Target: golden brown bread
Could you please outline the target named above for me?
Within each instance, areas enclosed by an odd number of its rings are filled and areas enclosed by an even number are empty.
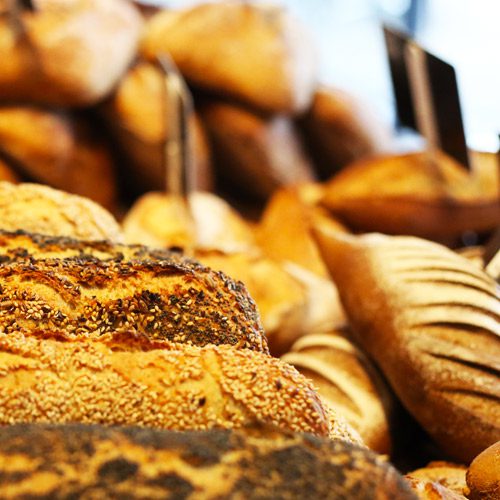
[[[97,338],[111,336],[121,332],[131,336],[145,337],[153,340],[181,342],[198,345],[227,343],[235,347],[267,352],[267,345],[255,304],[242,284],[186,258],[164,251],[138,246],[114,245],[102,242],[93,243],[74,240],[12,233],[0,233],[0,252],[2,259],[0,270],[0,331],[9,334],[18,332],[42,336],[55,331],[68,338]]]
[[[288,15],[284,10],[274,6],[234,2],[212,2],[180,10],[163,11],[150,19],[142,44],[142,53],[151,60],[163,51],[170,54],[184,76],[191,84],[216,93],[233,97],[243,102],[267,111],[288,113],[303,111],[310,103],[316,79],[316,59],[310,38],[301,25]]]
[[[496,500],[500,499],[500,440],[480,453],[472,462],[467,472],[466,477],[467,484],[470,489],[469,499],[474,500]]]
[[[79,106],[92,104],[103,98],[117,82],[134,56],[142,27],[141,16],[131,3],[121,0],[33,0],[34,12],[24,11],[18,20],[14,22],[8,13],[0,19],[0,52],[2,56],[2,66],[0,70],[0,96],[3,101],[21,101],[66,106]],[[3,2],[9,10],[9,5],[21,2]]]
[[[138,199],[128,212],[123,221],[123,229],[127,243],[139,243],[160,248],[165,247],[179,246],[188,252],[196,249],[209,250],[217,250],[227,253],[254,253],[256,249],[255,237],[250,227],[234,209],[223,199],[211,193],[195,191],[189,194],[188,201],[191,215],[193,220],[185,220],[174,216],[171,196],[158,192],[147,193]]]
[[[0,108],[0,152],[12,161],[20,172],[31,180],[73,193],[88,197],[109,209],[115,208],[117,192],[114,166],[110,151],[88,122],[67,113],[28,106],[10,106]]]
[[[4,158],[0,157],[0,181],[6,181],[14,184],[20,182],[20,178],[15,172],[10,165]]]
[[[435,162],[428,153],[412,153],[405,155],[381,157],[358,161],[336,175],[327,185],[322,203],[351,228],[362,231],[378,231],[386,233],[412,235],[439,240],[456,237],[466,230],[485,231],[495,228],[500,222],[500,198],[498,184],[486,182],[474,173],[469,175],[464,167],[442,153],[436,153]]]
[[[368,359],[344,336],[335,332],[330,333],[312,333],[301,338],[294,343],[289,352],[282,356],[282,360],[294,366],[298,371],[311,380],[326,403],[344,417],[359,433],[368,447],[380,453],[389,454],[391,449],[391,440],[389,430],[390,406],[390,397],[382,379]]]
[[[438,461],[428,463],[426,466],[408,473],[406,476],[420,481],[437,483],[451,490],[460,495],[467,497],[469,496],[469,489],[466,483],[466,478],[467,466],[448,462]]]
[[[73,425],[17,425],[0,428],[0,486],[3,498],[13,499],[42,497],[56,499],[69,498],[150,499],[169,498],[194,500],[203,498],[209,500],[225,498],[257,500],[284,499],[338,500],[344,498],[391,500],[414,500],[413,496],[404,481],[395,469],[367,450],[338,441],[330,442],[311,435],[282,432],[272,429],[247,429],[243,431],[214,430],[201,432],[174,432],[128,427],[112,427]]]
[[[142,338],[135,340],[128,334],[116,336],[106,344],[104,340],[62,341],[51,338],[49,333],[42,339],[13,332],[8,334],[0,333],[0,424],[43,422],[62,423],[74,422],[113,425],[138,425],[177,430],[200,430],[212,428],[237,428],[256,423],[268,423],[287,430],[307,432],[328,437],[331,425],[325,408],[310,382],[289,365],[265,354],[227,345],[198,347],[168,343],[156,344]]]
[[[317,231],[316,236],[326,263],[338,288],[356,340],[380,367],[403,404],[446,453],[460,461],[468,462],[483,449],[500,439],[500,310],[499,289],[494,280],[465,259],[443,246],[417,238],[370,235],[360,237]]]
[[[466,500],[465,496],[461,495],[437,482],[428,481],[423,479],[419,479],[409,476],[411,477],[405,476],[411,488],[420,500]]]
[[[116,140],[130,162],[130,172],[127,172],[142,189],[148,190],[165,188],[166,174],[164,170],[165,142],[169,135],[168,124],[168,104],[165,99],[165,89],[164,76],[155,65],[145,62],[138,62],[120,82],[114,93],[102,109],[108,124]],[[198,116],[193,113],[189,122],[190,143],[193,165],[193,173],[190,179],[191,189],[210,190],[213,186],[210,153],[206,135]]]
[[[322,86],[316,90],[311,107],[301,119],[300,124],[309,149],[321,179],[328,179],[341,168],[359,159],[379,153],[389,148],[390,140],[389,128],[379,121],[375,117],[363,104],[347,93],[339,89]]]
[[[247,193],[264,199],[280,186],[310,181],[315,177],[313,166],[305,153],[294,125],[288,116],[281,115],[263,116],[245,108],[230,103],[212,102],[199,107],[200,115],[210,137],[216,165],[220,177]]]
[[[65,236],[88,240],[107,240],[121,243],[123,236],[120,227],[111,214],[97,204],[86,198],[70,194],[42,185],[27,183],[15,185],[8,182],[0,182],[0,229],[6,231],[14,231],[21,230],[53,236]]]

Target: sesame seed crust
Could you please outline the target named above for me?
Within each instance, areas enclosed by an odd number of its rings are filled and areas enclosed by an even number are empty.
[[[201,432],[174,432],[133,427],[112,428],[94,425],[25,425],[0,428],[0,486],[3,498],[50,498],[55,499],[82,498],[86,499],[105,498],[154,499],[158,498],[199,499],[243,498],[248,499],[330,499],[349,498],[382,500],[396,498],[403,500],[415,498],[395,469],[371,452],[344,442],[333,442],[307,434],[296,434],[263,427],[232,431],[219,429]]]
[[[152,340],[177,342],[201,346],[209,344],[225,344],[267,353],[268,349],[256,306],[242,283],[233,281],[222,273],[214,271],[176,253],[139,246],[117,245],[105,242],[84,242],[71,239],[28,234],[20,231],[14,233],[0,232],[0,332],[42,336],[57,331],[70,338],[97,338],[125,333],[133,337],[145,337]]]
[[[202,348],[184,345],[167,344],[161,349],[152,348],[148,351],[128,350],[115,350],[101,342],[75,341],[62,341],[51,338],[40,339],[14,332],[10,334],[0,333],[0,425],[28,422],[44,422],[61,423],[74,422],[113,425],[136,425],[178,430],[202,430],[212,428],[236,428],[257,422],[272,424],[288,430],[308,432],[323,436],[329,436],[330,426],[326,409],[308,380],[289,365],[267,355],[249,350],[237,350],[230,346],[206,346]]]

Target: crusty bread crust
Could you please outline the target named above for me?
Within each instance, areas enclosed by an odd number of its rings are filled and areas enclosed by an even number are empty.
[[[213,271],[196,262],[167,251],[153,250],[139,246],[115,245],[104,242],[90,242],[22,233],[0,232],[0,253],[2,261],[0,268],[0,332],[8,333],[21,332],[27,335],[44,335],[56,331],[69,338],[82,337],[89,338],[126,333],[133,336],[144,336],[152,340],[163,340],[197,345],[216,344],[228,344],[236,347],[268,352],[267,344],[256,307],[242,283],[235,282],[220,272]]]
[[[0,485],[3,499],[35,498],[106,498],[151,499],[162,498],[215,500],[223,498],[246,499],[299,499],[324,500],[354,497],[359,500],[414,499],[404,481],[394,468],[369,451],[346,443],[323,440],[307,434],[295,434],[260,428],[241,431],[214,430],[202,432],[172,432],[129,427],[123,428],[77,425],[17,425],[0,428]]]

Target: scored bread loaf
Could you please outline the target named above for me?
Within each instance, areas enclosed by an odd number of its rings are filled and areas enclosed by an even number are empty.
[[[466,480],[467,484],[470,489],[469,498],[472,500],[496,500],[500,499],[500,440],[481,452],[472,462],[466,474]]]
[[[68,337],[82,336],[94,338],[124,332],[157,340],[169,340],[198,345],[226,343],[236,347],[268,352],[267,345],[255,304],[241,283],[236,283],[222,273],[213,271],[196,262],[173,253],[139,246],[114,245],[106,242],[85,242],[71,239],[0,232],[0,253],[2,261],[0,268],[0,331],[8,333],[22,332],[28,335],[41,335],[56,331]]]
[[[51,236],[64,236],[87,240],[107,240],[120,243],[123,237],[119,224],[109,212],[91,200],[38,184],[24,183],[15,185],[9,182],[0,182],[0,230],[9,231],[23,230],[28,232],[45,234]],[[28,249],[32,247],[32,243],[28,243]]]
[[[0,487],[4,499],[38,498],[65,499],[71,498],[154,499],[164,498],[213,500],[225,498],[270,500],[275,498],[323,500],[354,498],[358,500],[415,500],[405,482],[394,468],[369,451],[340,441],[332,442],[305,434],[294,434],[266,428],[246,429],[242,431],[213,430],[201,432],[173,432],[130,427],[112,428],[93,425],[17,425],[0,428]]]
[[[332,332],[330,333],[313,333],[302,337],[295,342],[288,353],[284,354],[280,359],[294,366],[302,374],[313,381],[324,401],[346,418],[349,423],[359,432],[368,447],[380,453],[389,454],[391,449],[391,441],[389,429],[390,407],[390,396],[380,376],[367,358],[343,334]]]
[[[17,1],[1,3],[5,6],[0,23],[0,53],[2,57],[2,65],[0,69],[0,96],[3,101],[21,101],[66,106],[79,106],[93,104],[106,95],[117,82],[134,56],[142,27],[142,18],[131,2],[121,0],[32,0],[33,10],[26,9],[17,16],[15,4],[19,6],[22,2]]]
[[[356,340],[380,367],[403,404],[446,453],[458,460],[467,463],[483,449],[500,439],[500,302],[498,285],[491,277],[454,252],[438,244],[416,238],[369,235],[358,237],[333,232],[317,231],[316,235],[326,263],[338,288]]]
[[[282,9],[269,5],[233,2],[211,2],[180,10],[165,10],[152,17],[143,36],[142,53],[152,61],[163,52],[169,53],[189,83],[212,92],[233,97],[242,102],[266,111],[282,113],[299,112],[306,108],[311,100],[316,78],[316,59],[310,38],[301,25]]]
[[[115,337],[107,346],[104,342],[59,340],[46,336],[42,339],[13,332],[9,334],[0,333],[0,424],[31,422],[65,423],[69,422],[96,423],[111,425],[139,425],[178,430],[199,430],[217,427],[230,428],[239,427],[258,422],[269,423],[288,430],[308,432],[328,437],[331,425],[326,409],[309,381],[290,366],[273,357],[246,349],[239,350],[230,345],[197,347],[186,345],[163,343],[158,350],[155,344],[144,339],[133,340],[129,336]]]

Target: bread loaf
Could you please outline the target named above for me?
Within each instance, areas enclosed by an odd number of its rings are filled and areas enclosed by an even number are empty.
[[[347,93],[339,89],[322,86],[317,89],[314,95],[311,107],[299,122],[309,149],[311,153],[320,178],[324,180],[328,179],[337,171],[343,167],[355,161],[365,157],[374,155],[388,149],[390,144],[390,134],[388,126],[378,121],[365,105]]]
[[[277,7],[247,3],[222,2],[218,3],[207,3],[182,10],[172,10],[160,12],[150,20],[143,39],[142,53],[151,60],[163,52],[169,53],[188,82],[198,87],[224,95],[228,95],[265,111],[290,113],[304,110],[310,103],[316,79],[316,59],[310,38],[301,25],[285,12]]]
[[[380,453],[389,454],[391,449],[391,440],[389,431],[390,403],[390,396],[381,378],[369,361],[344,335],[333,333],[319,333],[306,335],[295,342],[290,351],[280,358],[293,366],[302,374],[313,381],[324,401],[347,419],[350,424],[359,432],[367,446]]]
[[[305,153],[294,125],[289,117],[282,115],[264,116],[237,105],[221,102],[211,102],[199,108],[200,115],[210,137],[217,169],[221,178],[248,194],[260,198],[267,198],[277,187],[313,180],[315,176],[313,166]]]
[[[240,427],[258,422],[269,423],[288,430],[309,432],[322,436],[329,436],[330,425],[326,411],[310,382],[292,367],[272,357],[246,349],[237,350],[232,346],[206,346],[202,348],[185,345],[162,343],[157,349],[155,343],[142,339],[134,340],[130,335],[116,336],[106,344],[102,341],[61,341],[50,338],[48,332],[42,340],[14,332],[8,334],[0,333],[0,424],[31,422],[65,423],[69,422],[96,423],[111,425],[141,425],[176,430],[200,430],[217,427],[229,428]]]
[[[12,4],[20,2],[3,2],[7,7],[7,11],[0,21],[0,53],[2,57],[2,66],[0,70],[0,95],[2,101],[21,101],[66,106],[79,106],[92,104],[103,98],[117,82],[135,54],[142,26],[141,16],[131,3],[120,0],[33,0],[34,12],[26,10],[12,23]]]
[[[130,166],[126,175],[132,177],[134,183],[144,190],[154,190],[163,189],[166,183],[165,160],[165,142],[171,134],[169,130],[169,111],[166,97],[165,78],[158,67],[146,62],[138,62],[124,77],[109,100],[103,107],[103,113],[112,133]],[[197,115],[193,114],[189,120],[190,143],[189,144],[193,170],[190,174],[190,189],[210,191],[213,187],[213,179],[210,154],[207,137]]]
[[[425,482],[431,482],[438,483],[460,495],[468,497],[470,493],[466,483],[466,477],[467,467],[463,465],[440,461],[434,461],[436,462],[431,462],[424,467],[407,473],[406,477],[411,478]]]
[[[219,272],[215,272],[193,261],[165,251],[154,251],[145,247],[86,242],[62,238],[53,238],[15,233],[0,233],[0,252],[3,261],[0,267],[0,331],[9,334],[21,331],[27,335],[44,335],[56,331],[69,338],[82,337],[97,338],[123,332],[129,335],[199,345],[226,343],[235,347],[267,352],[267,344],[255,305],[242,284],[235,282]]]
[[[451,490],[439,483],[411,477],[406,478],[412,489],[420,500],[466,500],[466,497]]]
[[[443,241],[458,237],[465,231],[487,231],[496,227],[500,220],[500,197],[498,184],[488,183],[474,173],[470,174],[460,165],[442,153],[436,153],[434,157],[426,153],[412,153],[407,155],[387,156],[357,161],[335,176],[327,185],[322,204],[351,228],[361,231],[379,231],[383,233],[413,235]]]
[[[440,245],[416,238],[373,235],[359,237],[317,231],[316,235],[327,265],[337,285],[356,340],[379,365],[403,404],[446,453],[458,460],[467,463],[483,449],[500,439],[500,310],[499,289],[494,280],[467,260]]]
[[[472,462],[466,474],[466,478],[467,484],[470,489],[469,499],[474,500],[496,500],[500,499],[500,440],[480,453]]]
[[[65,236],[88,240],[107,240],[121,243],[123,237],[120,227],[112,215],[103,208],[90,200],[76,195],[72,195],[46,186],[28,183],[15,185],[8,182],[0,182],[0,230],[9,231],[23,230],[28,232],[45,234],[51,236]],[[32,242],[28,242],[28,248],[32,246]]]
[[[109,148],[92,126],[81,117],[67,113],[28,106],[9,106],[0,108],[0,153],[10,160],[20,173],[32,181],[48,184],[52,187],[90,198],[109,209],[116,209],[117,183],[113,161]]]
[[[244,432],[219,430],[180,433],[129,427],[115,428],[79,425],[17,425],[0,428],[0,486],[3,498],[11,500],[25,498],[123,498],[134,499],[181,498],[214,500],[223,498],[268,500],[277,498],[292,499],[330,500],[344,498],[391,500],[411,500],[416,499],[395,469],[367,450],[341,442],[330,442],[310,435],[285,433],[274,430],[248,429]]]

